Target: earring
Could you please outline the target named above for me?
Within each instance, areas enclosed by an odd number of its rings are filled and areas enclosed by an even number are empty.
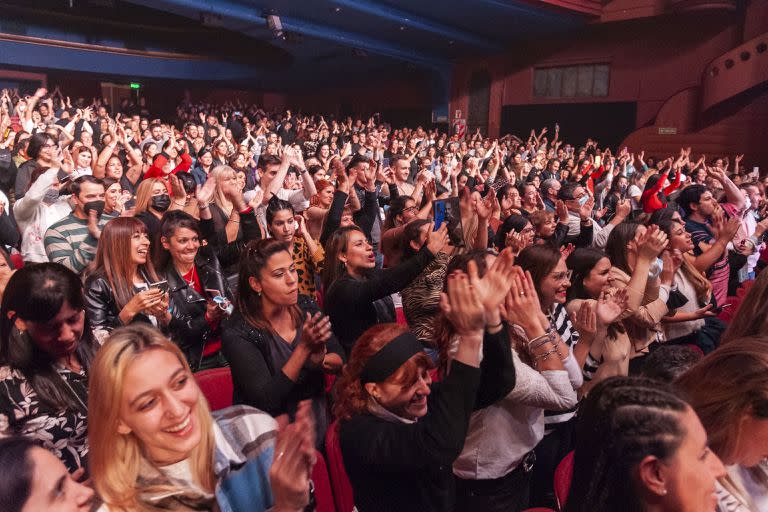
[[[661,494],[662,496],[666,496],[667,494],[667,490],[668,489],[665,488],[661,489]]]

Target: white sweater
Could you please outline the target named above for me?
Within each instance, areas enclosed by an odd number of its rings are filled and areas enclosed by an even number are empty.
[[[569,410],[577,405],[577,396],[566,370],[540,372],[523,363],[513,348],[513,359],[516,375],[515,387],[507,396],[489,407],[474,412],[471,416],[468,433],[462,452],[453,465],[453,472],[458,478],[475,480],[500,478],[513,471],[544,436],[544,410]],[[572,366],[571,370],[580,373],[577,362],[570,354],[564,362],[565,367]]]
[[[67,216],[72,209],[69,203],[69,196],[60,196],[56,202],[50,205],[45,204],[42,200],[46,192],[57,180],[58,168],[51,168],[41,175],[30,187],[25,196],[15,202],[13,212],[21,234],[21,254],[24,262],[49,262],[44,245],[44,236],[47,229],[53,224]]]

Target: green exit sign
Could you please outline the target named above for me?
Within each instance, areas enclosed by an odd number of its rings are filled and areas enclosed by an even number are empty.
[[[141,84],[139,83],[130,83],[130,88],[133,89],[139,89],[141,88]]]

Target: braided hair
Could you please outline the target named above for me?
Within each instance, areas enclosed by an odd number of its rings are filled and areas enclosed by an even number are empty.
[[[628,512],[642,512],[643,507],[634,476],[638,464],[649,454],[665,461],[673,456],[682,442],[684,435],[680,417],[689,406],[664,384],[650,379],[633,377],[617,377],[603,380],[595,386],[581,405],[576,432],[573,478],[565,512],[614,512],[619,509]]]

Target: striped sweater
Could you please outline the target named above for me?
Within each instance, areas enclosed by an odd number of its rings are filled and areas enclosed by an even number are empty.
[[[561,340],[569,346],[571,356],[573,356],[573,348],[580,339],[580,334],[574,327],[571,322],[565,307],[563,304],[555,304],[548,314],[551,326],[558,332]],[[555,424],[563,423],[572,419],[576,415],[577,405],[571,408],[563,411],[544,411],[545,433],[550,433],[553,429]],[[575,390],[581,387],[583,381],[576,382],[571,375],[571,382]]]
[[[95,258],[98,240],[89,233],[87,225],[87,219],[80,219],[72,212],[67,216],[49,227],[45,233],[44,240],[45,250],[49,260],[53,262],[60,263],[78,273],[82,272],[91,262]],[[100,229],[114,216],[102,215],[98,225]]]

